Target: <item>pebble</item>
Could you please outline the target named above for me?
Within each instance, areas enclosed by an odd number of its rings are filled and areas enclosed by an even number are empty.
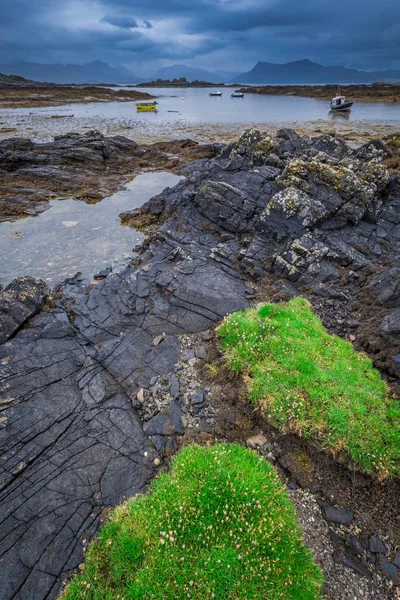
[[[371,551],[375,553],[383,553],[387,551],[387,547],[386,546],[377,536],[373,535],[372,535],[369,540],[369,546]]]
[[[165,339],[166,335],[164,333],[160,335],[155,337],[153,340],[152,344],[155,348],[157,346]]]
[[[260,447],[264,446],[267,442],[268,441],[266,437],[262,434],[257,434],[247,439],[246,442],[247,446],[254,448]]]

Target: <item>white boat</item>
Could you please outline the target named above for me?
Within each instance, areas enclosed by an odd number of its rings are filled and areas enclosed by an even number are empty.
[[[338,111],[350,111],[350,110],[354,103],[353,101],[346,101],[345,96],[339,95],[335,97],[331,100],[330,106],[331,110],[335,112]]]
[[[238,91],[231,94],[232,99],[233,98],[242,98],[244,97],[244,93]]]
[[[222,96],[222,92],[218,90],[217,90],[213,92],[211,92],[210,91],[209,96]]]

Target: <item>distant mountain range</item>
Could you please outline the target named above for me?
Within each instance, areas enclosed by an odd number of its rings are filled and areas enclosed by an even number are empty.
[[[321,84],[372,83],[378,81],[400,81],[400,70],[389,70],[368,72],[339,66],[327,67],[305,59],[298,61],[281,64],[265,62],[258,62],[252,70],[241,74],[225,71],[212,72],[208,70],[189,66],[182,64],[176,64],[161,68],[149,77],[138,77],[124,67],[113,67],[101,61],[96,61],[80,65],[76,64],[45,64],[15,61],[6,65],[0,64],[0,72],[9,75],[21,76],[31,80],[64,84],[74,83],[78,84],[87,83],[91,84],[110,83],[132,85],[146,81],[154,81],[158,79],[169,80],[185,78],[190,82],[197,80],[212,83],[272,84]]]
[[[352,83],[372,83],[378,81],[400,81],[400,70],[391,70],[367,72],[338,66],[326,67],[317,63],[305,59],[303,60],[281,64],[265,62],[258,62],[252,70],[241,74],[233,79],[233,83],[270,84],[322,84],[335,83],[339,84]]]
[[[129,70],[122,67],[112,67],[101,61],[96,61],[80,65],[74,64],[44,64],[29,62],[18,62],[16,61],[6,65],[0,64],[0,72],[9,75],[17,75],[36,81],[49,82],[61,84],[76,83],[105,83],[134,84],[143,81],[143,78],[135,77]]]

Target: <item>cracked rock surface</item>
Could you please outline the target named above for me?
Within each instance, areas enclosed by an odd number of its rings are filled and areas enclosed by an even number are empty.
[[[342,336],[352,335],[396,385],[399,323],[398,285],[392,279],[400,273],[400,181],[380,164],[386,153],[384,145],[371,144],[354,151],[331,135],[307,139],[285,128],[273,139],[256,131],[245,132],[238,143],[225,148],[218,158],[198,160],[185,168],[187,179],[123,218],[129,223],[150,214],[160,224],[122,273],[113,273],[87,290],[72,280],[59,287],[45,303],[48,293],[41,282],[16,280],[16,307],[21,300],[19,286],[37,287],[37,297],[24,299],[15,320],[7,304],[11,286],[0,292],[0,362],[1,458],[0,600],[56,598],[61,579],[80,564],[84,548],[99,526],[103,508],[120,502],[125,496],[143,492],[160,461],[158,453],[170,433],[183,434],[187,422],[178,403],[147,403],[147,395],[156,378],[174,371],[181,358],[179,335],[204,331],[227,314],[247,306],[254,300],[271,298],[265,282],[280,282],[280,289],[290,295],[300,293],[309,297],[327,325]],[[196,389],[190,395],[190,414],[202,416],[203,395]],[[178,381],[173,381],[168,395],[173,401],[180,393]],[[204,414],[203,428],[212,430],[212,415]]]

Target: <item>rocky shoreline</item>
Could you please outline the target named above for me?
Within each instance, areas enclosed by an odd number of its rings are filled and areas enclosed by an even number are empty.
[[[244,93],[252,93],[266,95],[286,95],[325,99],[330,100],[337,95],[338,85],[328,84],[326,85],[274,85],[244,86],[239,89]],[[400,102],[400,83],[378,83],[372,84],[360,84],[340,85],[340,92],[347,97],[355,101],[372,102]]]
[[[85,134],[72,133],[55,137],[53,142],[42,144],[19,138],[10,138],[0,141],[0,221],[37,214],[47,209],[49,200],[70,196],[90,202],[95,202],[121,189],[126,182],[137,174],[146,170],[154,169],[174,171],[189,161],[197,158],[212,157],[221,149],[217,144],[200,145],[190,140],[181,140],[140,146],[133,141],[121,136],[105,137],[98,132],[92,131]]]
[[[87,545],[100,523],[104,509],[135,493],[142,493],[158,469],[167,466],[169,456],[184,443],[240,440],[255,448],[276,465],[291,490],[306,537],[325,573],[327,599],[397,598],[400,490],[398,481],[378,482],[348,467],[346,460],[334,460],[313,443],[273,430],[244,398],[240,382],[224,369],[212,328],[224,315],[262,300],[277,300],[300,294],[308,298],[328,329],[348,339],[369,355],[398,395],[400,357],[400,179],[382,164],[393,154],[384,143],[376,140],[354,150],[333,135],[299,137],[293,130],[282,129],[273,138],[252,129],[230,146],[208,148],[209,156],[181,167],[187,178],[123,218],[135,226],[150,227],[149,234],[124,271],[112,274],[88,289],[77,276],[51,290],[42,282],[23,277],[0,291],[0,368],[2,468],[1,600],[56,597],[63,578],[77,568]],[[132,142],[110,142],[116,156],[126,158],[124,149]],[[38,144],[28,151],[36,164],[42,148]],[[103,158],[98,165],[97,174],[109,163]],[[95,144],[107,143],[95,134]]]
[[[95,102],[132,102],[138,100],[144,100],[153,98],[155,97],[147,93],[134,90],[120,89],[116,90],[105,87],[90,85],[62,85],[33,83],[29,85],[22,86],[18,85],[10,85],[3,83],[0,87],[0,108],[23,108],[53,106],[61,106],[76,103],[81,103],[85,104]]]

